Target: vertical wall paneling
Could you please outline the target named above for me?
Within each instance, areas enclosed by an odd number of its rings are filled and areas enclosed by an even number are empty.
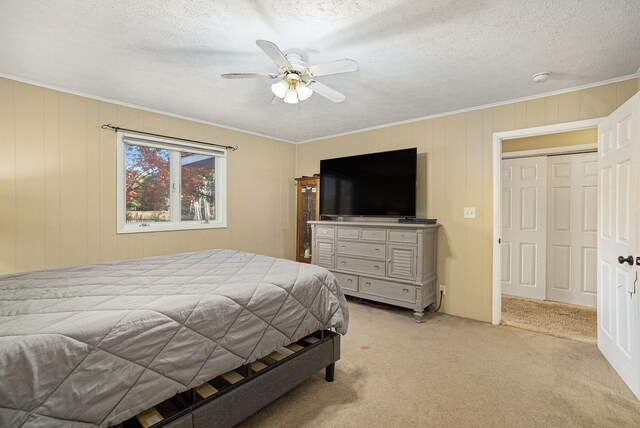
[[[536,99],[527,101],[527,128],[541,126],[545,125],[546,121],[546,98],[540,98]]]
[[[609,114],[617,107],[617,89],[619,82],[607,85],[599,86],[579,91],[580,98],[579,111],[579,120],[589,119],[607,116]]]
[[[289,186],[295,175],[295,146],[271,139],[86,98],[0,78],[0,240],[0,274],[88,263],[217,248],[233,248],[293,259],[294,235],[293,186]],[[214,229],[116,235],[116,134],[99,126],[106,123],[163,134],[240,146],[240,150],[230,153],[228,167],[228,228]],[[259,197],[263,188],[267,196]]]
[[[15,124],[15,108],[14,85],[11,81],[0,79],[0,200],[0,272],[14,272],[16,257],[16,239],[17,235],[16,226],[16,159]]]
[[[45,249],[45,268],[52,268],[60,265],[61,255],[61,218],[60,183],[60,123],[59,92],[44,89],[44,133],[45,151],[44,166],[45,188],[45,203],[44,207],[45,233],[44,239]]]
[[[45,197],[45,178],[43,174],[45,161],[44,138],[44,89],[35,86],[23,84],[15,84],[15,146],[16,198],[15,211],[16,217],[15,228],[17,236],[15,245],[16,249],[16,270],[22,271],[45,265],[45,248],[42,244],[45,234],[45,216],[43,212]]]
[[[86,108],[87,116],[85,143],[86,145],[87,183],[87,262],[92,263],[100,261],[100,225],[102,214],[100,210],[100,201],[101,197],[100,188],[100,134],[101,130],[99,126],[100,114],[100,102],[93,100],[87,100]]]
[[[99,192],[101,196],[100,205],[100,222],[98,226],[99,230],[100,242],[99,256],[101,260],[113,260],[126,257],[118,252],[116,229],[116,198],[109,195],[116,195],[116,147],[114,133],[106,130],[100,130],[99,135],[99,159],[100,163],[99,170]],[[99,120],[98,125],[108,123],[117,124],[116,110],[116,106],[108,103],[99,102]]]
[[[605,116],[639,89],[639,78],[631,80],[573,92],[483,109],[467,113],[422,120],[422,136],[416,134],[415,128],[405,124],[311,142],[299,145],[296,151],[296,175],[307,175],[318,171],[320,159],[377,151],[404,148],[425,141],[424,149],[427,159],[426,177],[419,177],[427,181],[427,195],[418,194],[418,199],[426,198],[427,216],[438,220],[443,226],[438,231],[438,284],[448,285],[442,310],[447,313],[487,321],[491,320],[492,291],[493,197],[492,133]],[[466,206],[476,206],[477,219],[463,219],[462,210]],[[418,201],[418,207],[423,206],[423,202]]]
[[[559,123],[559,96],[556,95],[545,98],[545,124],[548,125],[555,124]]]
[[[640,88],[638,88],[638,82],[640,82],[638,78],[636,83],[635,79],[625,81],[621,82],[616,86],[617,95],[616,93],[616,107],[620,106],[635,94]]]
[[[493,111],[489,109],[482,110],[483,116],[483,134],[482,138],[483,154],[483,205],[482,226],[483,236],[480,245],[480,251],[482,255],[482,269],[481,280],[482,298],[481,303],[483,307],[482,317],[478,319],[491,320],[493,288],[485,286],[485,284],[491,284],[493,280],[492,274],[493,254],[493,177]]]
[[[87,243],[88,229],[88,184],[87,145],[86,141],[87,131],[87,99],[73,95],[60,93],[60,183],[61,227],[61,265],[82,264],[89,260]]]
[[[469,284],[466,283],[467,264],[462,262],[468,259],[469,248],[465,245],[466,227],[462,214],[467,194],[466,183],[467,172],[466,167],[467,156],[465,144],[466,114],[458,114],[445,117],[446,171],[446,187],[447,193],[445,201],[445,217],[447,224],[451,225],[447,233],[451,255],[445,261],[444,275],[447,279],[448,289],[448,302],[450,310],[459,313],[465,313],[466,300],[461,296],[466,296]]]
[[[469,317],[477,319],[482,318],[483,313],[482,294],[482,282],[478,279],[482,269],[481,247],[483,230],[483,186],[483,111],[477,110],[465,114],[466,118],[465,140],[466,180],[465,186],[466,192],[464,206],[476,207],[476,219],[464,219],[466,232],[465,241],[477,243],[475,247],[466,247],[467,268],[464,282],[465,286],[465,291],[468,297],[465,303],[465,312],[470,314]]]
[[[432,121],[433,166],[428,179],[432,184],[428,190],[433,193],[432,203],[429,209],[431,213],[430,217],[435,218],[441,223],[447,223],[446,214],[446,203],[447,181],[446,169],[447,165],[446,158],[445,123],[444,118],[437,118]],[[447,284],[445,274],[444,276],[446,259],[451,256],[451,250],[449,244],[448,229],[440,227],[438,230],[438,240],[437,271],[439,274],[438,284]],[[442,308],[443,311],[449,313],[449,293],[445,299]]]
[[[82,263],[97,260],[112,260],[211,248],[234,248],[288,258],[293,257],[294,227],[293,177],[318,172],[320,159],[415,146],[419,151],[418,214],[439,219],[438,284],[448,284],[443,309],[446,313],[491,321],[492,221],[492,133],[526,127],[605,116],[640,88],[640,78],[564,94],[316,141],[296,146],[225,129],[62,93],[0,78],[0,270],[0,274]],[[116,235],[115,133],[98,128],[103,122],[240,146],[240,150],[229,155],[228,199],[228,228],[221,230],[166,232],[143,234]],[[466,206],[476,206],[477,219],[464,221],[461,209]]]
[[[527,121],[527,102],[523,101],[524,102],[519,102],[514,105],[515,111],[515,125],[517,129],[528,128]]]
[[[580,92],[571,92],[558,95],[558,122],[561,123],[576,121],[580,120]]]

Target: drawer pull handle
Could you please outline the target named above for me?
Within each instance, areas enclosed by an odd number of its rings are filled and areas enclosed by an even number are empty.
[[[375,233],[371,233],[371,236],[375,236]]]
[[[403,234],[401,234],[401,237],[403,238],[406,236]]]
[[[374,266],[375,269],[379,269],[379,266],[377,265]]]
[[[409,290],[407,288],[403,288],[403,292],[405,293],[409,293]]]
[[[380,249],[378,248],[373,249],[376,251],[380,251]]]
[[[351,283],[354,281],[352,279],[348,279],[348,282]]]
[[[365,285],[370,286],[371,286],[371,283],[369,282],[365,282]]]
[[[346,246],[344,245],[340,246],[343,248],[346,248]]]
[[[342,265],[346,265],[346,261],[342,261],[341,263]]]

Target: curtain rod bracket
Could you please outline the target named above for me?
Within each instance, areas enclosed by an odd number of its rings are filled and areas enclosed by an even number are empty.
[[[123,131],[164,138],[167,138],[189,142],[209,145],[224,148],[231,151],[235,151],[238,150],[238,146],[227,146],[219,144],[202,141],[181,138],[159,134],[152,133],[130,129],[118,127],[111,124],[103,124],[100,128],[107,130],[113,130],[114,132]]]

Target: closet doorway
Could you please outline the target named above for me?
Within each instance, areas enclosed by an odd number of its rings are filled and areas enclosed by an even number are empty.
[[[503,156],[501,164],[502,195],[502,320],[504,324],[564,337],[595,343],[597,330],[596,314],[597,254],[597,129],[585,130],[503,141]]]

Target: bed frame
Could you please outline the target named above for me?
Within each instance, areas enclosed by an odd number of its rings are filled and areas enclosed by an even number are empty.
[[[280,352],[275,352],[264,358],[217,377],[198,387],[177,395],[166,401],[122,423],[117,427],[128,428],[150,427],[157,428],[216,428],[231,427],[237,424],[315,374],[322,369],[326,369],[326,380],[331,383],[334,379],[335,362],[340,359],[340,334],[327,330],[321,330],[286,347],[292,354],[286,355]]]

